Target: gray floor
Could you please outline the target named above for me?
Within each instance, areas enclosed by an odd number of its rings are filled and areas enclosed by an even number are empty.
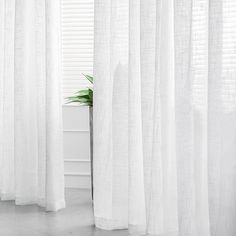
[[[67,208],[55,213],[47,213],[42,209],[36,206],[15,206],[13,201],[1,202],[0,200],[0,236],[69,236],[73,235],[80,236],[128,236],[128,232],[126,230],[116,231],[105,231],[94,228],[92,205],[90,198],[90,192],[86,190],[67,189],[66,194]]]

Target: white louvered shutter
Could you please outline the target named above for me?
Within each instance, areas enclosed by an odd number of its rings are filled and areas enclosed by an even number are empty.
[[[63,92],[64,97],[72,95],[73,93],[82,88],[84,88],[89,84],[83,77],[82,73],[92,75],[93,67],[93,49],[94,27],[94,0],[62,0],[62,55],[63,77]]]

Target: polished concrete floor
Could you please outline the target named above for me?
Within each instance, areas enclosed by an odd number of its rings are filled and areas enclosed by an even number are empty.
[[[128,232],[126,230],[114,231],[105,231],[94,228],[92,205],[90,198],[90,192],[86,190],[66,189],[66,196],[67,208],[55,213],[48,213],[36,206],[15,206],[13,201],[0,201],[0,236],[73,236],[71,235],[80,236],[128,236]]]

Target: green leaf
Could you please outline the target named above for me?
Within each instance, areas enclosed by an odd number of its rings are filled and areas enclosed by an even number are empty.
[[[93,77],[85,74],[82,75],[89,81],[89,82],[93,84]]]
[[[74,100],[78,99],[78,96],[74,96],[72,97],[68,97],[65,99],[70,100]]]
[[[90,94],[89,89],[85,89],[87,90],[81,90],[75,93],[79,95],[77,96],[82,96],[86,95],[89,96],[89,92]]]
[[[67,100],[66,104],[71,103],[80,103],[82,105],[92,106],[93,104],[93,90],[91,88],[87,88],[87,89],[80,90],[77,92],[76,92],[74,96],[70,96],[66,98]],[[88,75],[83,74],[83,75],[89,82],[93,84],[93,77]]]
[[[80,102],[89,102],[89,98],[81,97],[79,97],[78,100]]]

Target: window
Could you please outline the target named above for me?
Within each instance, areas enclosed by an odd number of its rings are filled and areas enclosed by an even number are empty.
[[[69,96],[75,92],[79,89],[86,87],[89,83],[83,77],[82,73],[92,75],[93,69],[93,57],[94,19],[94,0],[62,0],[62,52],[63,86],[63,93],[64,97]]]

